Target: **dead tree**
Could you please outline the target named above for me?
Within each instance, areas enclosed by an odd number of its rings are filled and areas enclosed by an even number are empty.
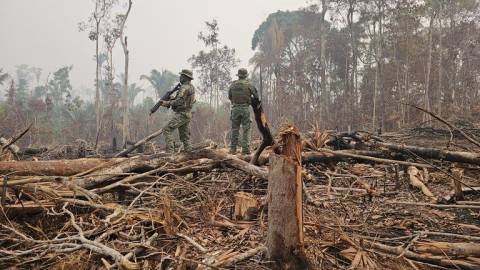
[[[256,151],[252,159],[251,160],[251,164],[258,165],[258,159],[263,151],[267,146],[271,146],[274,142],[273,137],[270,130],[261,102],[258,98],[252,98],[252,106],[254,114],[258,129],[262,136],[262,143]]]
[[[122,19],[120,25],[120,39],[124,53],[125,59],[125,66],[123,93],[122,99],[123,111],[123,116],[122,139],[122,146],[125,148],[127,144],[126,142],[129,136],[128,123],[129,123],[128,116],[128,90],[129,84],[128,86],[129,66],[129,52],[128,47],[127,38],[128,37],[124,36],[125,24],[132,7],[132,0],[129,0],[128,9],[125,15],[122,15]]]
[[[302,200],[301,156],[302,146],[300,135],[298,131],[295,127],[291,127],[281,133],[281,141],[278,149],[278,154],[272,154],[270,158],[270,163],[268,191],[268,222],[267,247],[269,259],[275,262],[277,269],[307,269],[307,262],[304,254],[303,239],[303,223]]]

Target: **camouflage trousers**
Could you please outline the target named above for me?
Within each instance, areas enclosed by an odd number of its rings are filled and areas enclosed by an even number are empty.
[[[177,128],[178,130],[180,140],[183,144],[184,150],[189,151],[191,150],[190,137],[190,124],[192,116],[191,112],[176,112],[164,128],[163,131],[165,137],[166,145],[166,150],[170,153],[174,152],[174,144],[173,133]]]
[[[236,153],[237,147],[239,140],[240,126],[242,126],[243,130],[241,146],[242,146],[242,153],[245,154],[251,153],[249,149],[251,136],[251,129],[250,108],[249,110],[250,105],[233,105],[231,111],[231,121],[232,125],[231,132],[231,136],[230,153]]]

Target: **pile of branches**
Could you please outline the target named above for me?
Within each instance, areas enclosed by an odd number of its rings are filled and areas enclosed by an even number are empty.
[[[148,155],[131,154],[127,157],[40,161],[22,161],[0,162],[1,185],[0,248],[0,266],[21,269],[71,268],[88,269],[104,267],[108,269],[219,269],[231,267],[242,269],[268,269],[272,266],[265,256],[265,237],[268,226],[266,194],[267,187],[269,153],[275,149],[275,144],[259,157],[255,165],[249,163],[251,157],[228,155],[224,149],[200,147],[189,153],[170,155],[163,153]],[[480,182],[477,178],[480,162],[480,155],[476,152],[445,150],[437,145],[431,148],[388,143],[385,138],[362,132],[340,133],[315,131],[305,135],[302,155],[303,171],[305,249],[312,269],[439,269],[478,269],[480,265],[480,230],[478,226]],[[235,216],[237,192],[246,192],[259,203],[244,218]]]

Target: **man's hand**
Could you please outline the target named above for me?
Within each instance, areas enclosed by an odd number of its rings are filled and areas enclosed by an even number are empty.
[[[170,101],[162,101],[161,106],[165,107],[169,107],[170,105]]]

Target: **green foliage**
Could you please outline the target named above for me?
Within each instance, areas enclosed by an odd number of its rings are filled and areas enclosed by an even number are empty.
[[[53,73],[53,78],[49,81],[48,86],[48,93],[52,98],[55,104],[59,105],[67,99],[71,98],[71,93],[72,87],[70,81],[70,72],[74,66],[66,66],[59,69]]]
[[[280,11],[270,14],[255,32],[252,38],[252,47],[256,52],[250,61],[259,76],[253,79],[263,86],[264,106],[274,126],[289,116],[303,128],[320,123],[323,128],[368,129],[378,125],[385,130],[393,130],[419,120],[418,116],[402,103],[415,103],[422,106],[430,103],[433,111],[449,117],[460,108],[469,108],[473,111],[480,100],[478,93],[479,81],[474,79],[480,68],[478,39],[480,27],[477,19],[480,6],[480,2],[471,0],[455,1],[432,0],[426,1],[407,0],[403,1],[384,0],[366,1],[335,0],[318,2],[323,6],[314,5],[298,11]],[[431,66],[430,76],[426,77],[427,63]]]
[[[144,79],[148,81],[154,87],[157,97],[158,98],[159,98],[165,94],[166,92],[171,90],[174,86],[174,85],[178,80],[178,75],[177,75],[172,72],[168,70],[165,70],[159,71],[155,69],[150,70],[150,75],[141,75],[140,79]]]
[[[128,90],[128,94],[129,108],[131,108],[134,104],[134,102],[139,93],[145,92],[145,90],[137,85],[136,83],[132,83],[131,85],[130,83]]]
[[[263,44],[269,43],[272,48],[284,44],[298,36],[302,35],[302,33],[308,33],[319,29],[320,17],[311,11],[305,10],[298,10],[296,11],[278,11],[269,15],[264,23],[262,23],[255,32],[252,39],[252,49],[254,50]],[[272,35],[277,37],[272,37]]]
[[[31,70],[27,65],[23,64],[24,65],[17,66],[16,69],[16,76],[15,97],[15,101],[17,105],[18,106],[22,108],[26,106],[28,91],[32,77]]]
[[[1,67],[0,69],[0,85],[2,85],[4,81],[8,78],[8,73],[2,71],[4,70]]]
[[[198,37],[203,43],[207,50],[201,50],[197,55],[193,55],[189,60],[193,68],[196,73],[195,77],[198,78],[200,86],[198,90],[209,98],[209,104],[217,109],[220,105],[221,101],[225,100],[228,84],[232,81],[231,74],[232,69],[238,66],[239,60],[237,59],[235,50],[230,48],[226,45],[222,44],[219,39],[219,29],[217,21],[213,20],[212,22],[206,22],[207,32],[200,32]]]

